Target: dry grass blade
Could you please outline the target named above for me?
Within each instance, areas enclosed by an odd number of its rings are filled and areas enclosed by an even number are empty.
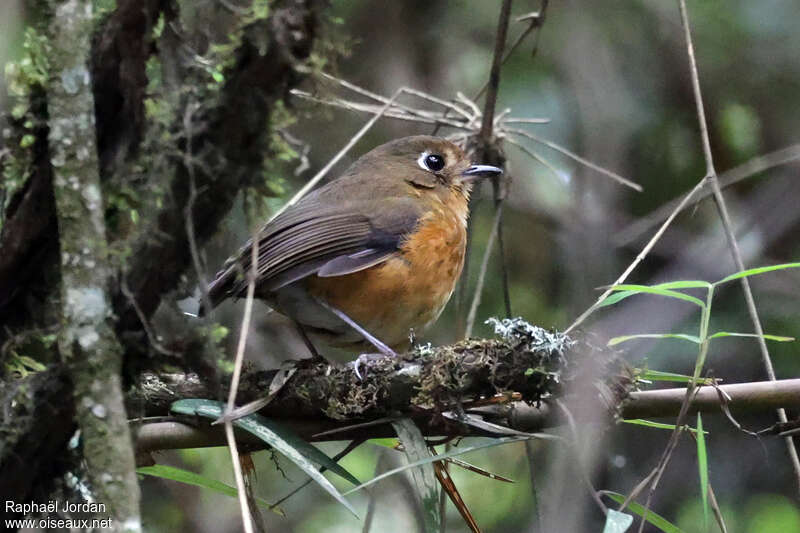
[[[251,319],[256,281],[257,277],[259,239],[254,235],[251,250],[251,268],[248,274],[248,281],[245,306],[231,381],[226,411],[231,413],[234,409],[236,397],[242,369],[245,347]],[[232,460],[245,533],[253,533],[253,522],[249,508],[245,483],[240,464],[238,450],[231,420],[227,419],[224,424],[226,437]]]
[[[390,103],[391,100],[381,95],[374,93],[354,84],[326,73],[322,73],[322,76],[327,79],[333,81],[350,90],[384,104]],[[438,98],[418,90],[410,88],[405,88],[406,92],[437,104],[456,112],[469,121],[474,118],[467,112],[450,102]],[[411,114],[419,113],[419,111],[408,106],[398,103],[391,104]]]
[[[431,111],[393,106],[383,114],[384,117],[426,124],[444,125],[454,129],[471,131],[468,121],[459,121],[459,119],[452,119],[444,118],[443,114]],[[295,96],[314,102],[351,111],[370,114],[380,113],[381,105],[369,104],[338,98],[322,98],[300,90],[294,89],[290,92]]]
[[[454,457],[450,457],[447,461],[449,463],[464,469],[491,479],[508,483],[514,483],[514,480],[499,475],[486,470]]]
[[[464,502],[447,469],[442,462],[434,462],[433,465],[435,475],[441,486],[444,492],[446,492],[451,501],[457,509],[467,525],[473,533],[480,533],[480,529],[471,512]],[[432,447],[430,449],[432,454],[437,455]]]

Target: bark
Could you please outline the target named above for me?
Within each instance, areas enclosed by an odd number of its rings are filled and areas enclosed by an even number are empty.
[[[137,526],[134,509],[137,496],[128,426],[120,394],[120,359],[137,360],[151,366],[155,360],[141,357],[151,345],[138,315],[117,281],[119,263],[108,264],[109,247],[128,252],[122,268],[132,295],[147,318],[191,266],[184,214],[190,197],[188,160],[174,156],[187,148],[183,130],[187,99],[177,99],[168,142],[147,135],[153,121],[143,110],[145,99],[159,96],[148,92],[147,62],[157,53],[164,59],[202,31],[169,34],[173,26],[166,24],[160,39],[152,29],[162,13],[176,23],[182,3],[163,0],[118,0],[115,10],[100,20],[94,38],[86,1],[56,2],[60,13],[47,21],[51,65],[57,68],[50,82],[31,88],[30,111],[40,120],[31,152],[31,175],[8,205],[0,239],[0,321],[12,329],[0,331],[0,344],[17,334],[35,336],[45,328],[55,328],[55,321],[46,313],[48,304],[56,307],[64,319],[57,350],[36,340],[36,359],[45,362],[63,359],[68,362],[18,380],[9,376],[0,382],[0,480],[0,493],[15,501],[33,500],[32,494],[48,495],[64,469],[77,467],[63,453],[79,419],[84,450],[94,477],[98,500],[109,505],[118,494],[122,503],[114,515],[132,517],[128,525]],[[197,166],[194,203],[195,241],[199,247],[213,234],[241,189],[260,177],[265,145],[273,131],[272,115],[277,103],[302,79],[300,64],[309,56],[315,37],[317,16],[324,3],[311,0],[282,0],[270,4],[268,16],[250,18],[247,27],[230,37],[230,61],[224,62],[224,82],[213,90],[192,93],[199,98],[195,135],[189,147]],[[115,208],[108,200],[120,184],[136,189],[143,181],[129,181],[127,173],[134,166],[167,195],[151,216],[142,219],[140,232],[123,231],[112,224]],[[207,326],[184,322],[175,324],[176,344],[169,347],[181,358],[206,358],[208,353]],[[198,71],[196,61],[163,66],[176,69],[182,89],[196,90],[186,72]],[[145,147],[162,156],[168,168],[149,167]],[[63,280],[60,302],[57,296],[59,270]]]
[[[104,504],[108,514],[97,518],[112,518],[112,531],[141,531],[138,482],[136,476],[133,450],[121,386],[122,350],[114,331],[109,293],[112,269],[109,263],[103,200],[101,193],[94,125],[94,103],[88,67],[92,26],[92,2],[88,0],[69,0],[57,6],[52,20],[51,75],[48,94],[50,121],[49,144],[58,221],[61,258],[61,298],[62,320],[58,343],[63,361],[67,364],[74,389],[76,416],[81,432],[83,455],[96,500]]]

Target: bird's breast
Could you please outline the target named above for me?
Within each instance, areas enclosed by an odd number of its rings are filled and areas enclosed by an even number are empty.
[[[429,326],[438,318],[450,298],[463,267],[466,243],[466,217],[443,206],[427,213],[402,243],[397,254],[375,267],[343,276],[324,278],[312,276],[307,281],[309,291],[342,311],[388,345],[395,347],[407,345],[410,328],[419,332]]]

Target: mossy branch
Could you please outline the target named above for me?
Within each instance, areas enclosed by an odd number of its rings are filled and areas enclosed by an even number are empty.
[[[635,391],[632,372],[615,354],[580,341],[557,353],[534,351],[516,339],[473,339],[452,345],[410,352],[398,358],[382,357],[370,365],[365,380],[356,378],[352,366],[334,367],[324,362],[299,361],[293,376],[259,414],[280,421],[306,440],[338,440],[395,436],[387,417],[409,416],[415,419],[426,436],[504,436],[500,433],[458,421],[458,411],[479,416],[484,420],[512,431],[532,432],[565,423],[563,414],[553,403],[558,399],[571,410],[578,422],[613,423],[616,419],[676,417],[686,392],[682,387],[657,390]],[[726,413],[763,412],[779,407],[800,407],[800,379],[773,382],[759,382],[700,387],[690,406],[690,412]],[[155,450],[225,445],[222,429],[197,420],[178,417],[151,421],[132,420],[140,454]],[[169,415],[169,407],[176,399],[213,397],[213,391],[194,374],[147,374],[127,398],[132,411],[143,417],[163,417]],[[244,373],[238,395],[242,405],[266,396],[278,370]],[[258,448],[262,445],[248,434],[240,434],[241,443]]]
[[[69,0],[57,5],[51,21],[50,76],[48,87],[49,130],[48,142],[58,223],[61,258],[61,327],[58,337],[59,350],[73,384],[77,422],[81,430],[83,455],[96,500],[104,504],[112,523],[112,531],[141,531],[139,508],[139,490],[135,472],[134,457],[121,386],[122,350],[114,331],[109,286],[113,274],[108,255],[103,199],[101,191],[94,126],[94,103],[88,68],[92,22],[92,0]]]

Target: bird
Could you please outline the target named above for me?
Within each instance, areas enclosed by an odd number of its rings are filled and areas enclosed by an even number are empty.
[[[465,261],[469,194],[476,179],[502,175],[501,167],[473,163],[459,146],[441,137],[419,135],[396,139],[381,145],[358,158],[342,175],[309,193],[266,224],[256,234],[258,254],[254,296],[294,322],[314,357],[319,355],[315,347],[319,341],[336,349],[334,354],[324,354],[327,359],[343,363],[372,346],[382,354],[391,356],[409,347],[412,335],[421,333],[438,319],[454,290]],[[252,239],[225,263],[207,289],[207,301],[213,308],[227,298],[239,298],[246,294],[253,250]]]

